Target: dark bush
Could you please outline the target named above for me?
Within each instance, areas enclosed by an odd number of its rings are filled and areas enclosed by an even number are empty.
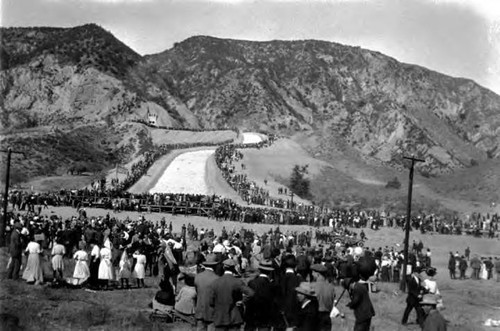
[[[393,179],[388,181],[385,187],[388,188],[396,189],[400,189],[401,188],[401,184],[398,179],[399,178],[395,177]]]

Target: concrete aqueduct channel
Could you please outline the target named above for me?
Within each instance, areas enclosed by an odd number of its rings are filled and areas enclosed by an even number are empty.
[[[215,148],[208,148],[199,150],[185,152],[175,157],[169,164],[158,179],[149,190],[149,193],[172,193],[209,195],[214,194],[226,196],[230,198],[234,198],[233,194],[224,194],[230,186],[226,186],[219,180],[214,179],[214,163],[213,156],[215,152]],[[243,134],[243,144],[252,144],[262,141],[261,135],[249,132]]]

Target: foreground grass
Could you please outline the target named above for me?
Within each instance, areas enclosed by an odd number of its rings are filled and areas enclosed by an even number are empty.
[[[149,321],[148,306],[157,290],[158,279],[146,278],[147,289],[140,289],[91,292],[80,289],[51,288],[47,285],[39,286],[29,285],[21,281],[5,280],[5,268],[8,258],[6,250],[2,249],[0,253],[0,297],[2,304],[0,310],[3,317],[18,318],[20,327],[26,330],[191,330],[191,327],[183,323],[167,324]],[[500,253],[500,241],[474,238],[466,236],[423,235],[412,232],[410,240],[422,240],[425,246],[432,250],[433,264],[438,270],[437,280],[447,308],[441,313],[449,322],[449,330],[489,330],[482,325],[487,318],[500,319],[500,284],[493,281],[450,280],[447,275],[447,259],[449,250],[462,252],[468,245],[474,255],[489,256]],[[405,306],[406,295],[400,292],[398,284],[386,283],[379,283],[380,292],[371,295],[376,311],[376,315],[372,322],[374,330],[421,330],[415,323],[403,328],[400,323]],[[258,232],[267,231],[271,226],[262,224],[254,225],[227,222],[223,223],[199,217],[190,217],[153,214],[145,216],[149,219],[158,220],[165,215],[167,221],[172,220],[174,231],[179,231],[183,223],[191,222],[199,227],[211,227],[217,232],[224,226],[228,229],[243,227],[251,228]],[[393,229],[385,229],[378,231],[365,230],[368,237],[367,246],[375,248],[395,245],[402,242],[403,234],[401,230]],[[354,320],[353,313],[344,306],[349,301],[346,295],[339,303],[340,310],[345,313],[346,318],[335,320],[335,330],[352,330]],[[67,208],[58,208],[48,211],[67,217],[74,214],[74,210]],[[93,209],[88,209],[89,215],[104,215],[109,211]],[[139,213],[120,213],[118,218],[137,218]],[[294,229],[302,231],[309,227],[298,227],[281,226],[282,230]],[[73,268],[72,262],[67,262],[66,275],[71,275]],[[413,311],[409,321],[414,321],[415,316]],[[337,286],[337,296],[343,290]],[[46,276],[51,277],[50,271],[46,270]],[[7,324],[3,323],[3,331]]]

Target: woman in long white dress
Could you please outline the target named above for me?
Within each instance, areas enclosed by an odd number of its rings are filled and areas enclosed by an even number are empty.
[[[88,253],[84,249],[86,244],[81,243],[78,251],[74,254],[73,258],[76,262],[73,274],[73,278],[78,280],[76,285],[80,285],[86,281],[90,276],[90,271],[87,263],[88,259]]]
[[[486,265],[484,262],[484,257],[482,261],[481,260],[482,265],[481,263],[480,275],[480,279],[484,280],[488,280],[488,274],[487,270]]]
[[[139,251],[136,251],[132,256],[136,259],[136,263],[133,272],[133,277],[137,279],[137,284],[138,288],[143,287],[145,287],[144,281],[145,275],[146,255],[145,257],[143,250]]]
[[[41,245],[34,241],[30,241],[27,246],[25,251],[29,253],[28,259],[27,260],[26,267],[23,273],[22,278],[29,282],[33,282],[38,285],[43,283],[43,272],[40,255],[42,252]]]
[[[98,273],[98,278],[102,286],[105,290],[109,289],[110,281],[114,280],[114,273],[113,266],[111,262],[111,252],[109,248],[103,247],[100,251],[100,261]]]
[[[126,288],[130,288],[129,281],[129,279],[131,275],[131,266],[129,258],[128,259],[127,249],[124,249],[119,264],[119,268],[118,277],[120,280],[122,289]]]

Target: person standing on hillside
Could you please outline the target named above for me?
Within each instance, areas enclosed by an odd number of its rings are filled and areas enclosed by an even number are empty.
[[[213,317],[214,313],[213,309],[210,305],[210,301],[213,282],[219,278],[214,271],[215,267],[219,262],[215,254],[209,254],[202,263],[204,270],[196,275],[194,281],[197,294],[195,317],[197,321],[197,331],[206,331],[213,328]]]
[[[450,252],[450,255],[448,263],[448,267],[450,275],[450,279],[456,279],[456,261],[454,256],[452,252]]]
[[[274,269],[271,261],[261,261],[258,268],[260,272],[258,276],[248,282],[248,286],[255,292],[254,296],[250,299],[246,310],[245,321],[246,319],[245,331],[265,330],[271,330],[271,328],[276,326],[280,316],[276,300],[278,289],[275,283],[271,280],[271,276],[275,269]]]
[[[495,261],[494,265],[497,276],[497,280],[495,281],[500,282],[500,259],[499,257],[495,257]]]
[[[417,322],[420,326],[423,321],[423,313],[419,304],[422,294],[421,277],[419,273],[415,271],[415,272],[410,275],[407,280],[408,295],[406,301],[407,305],[403,315],[402,324],[406,326],[408,319],[411,310],[415,309],[417,316]]]
[[[465,256],[462,256],[459,263],[460,279],[462,280],[466,278],[466,271],[468,267],[467,260],[466,262]]]
[[[436,309],[438,304],[438,299],[435,295],[431,294],[427,294],[423,296],[421,303],[422,309],[426,317],[422,324],[422,331],[447,331],[447,326],[446,321],[439,311]]]
[[[327,331],[331,330],[331,324],[330,313],[333,307],[335,298],[335,289],[333,285],[327,281],[326,275],[328,271],[327,267],[322,264],[313,264],[311,267],[313,277],[316,281],[311,285],[315,291],[318,304],[318,309],[319,325],[318,330]]]
[[[480,272],[482,264],[482,263],[478,256],[477,255],[473,255],[475,256],[470,260],[470,265],[473,270],[473,272],[471,276],[472,279],[478,280],[480,277]]]
[[[236,263],[234,259],[227,259],[223,261],[224,275],[212,282],[212,289],[210,297],[210,305],[214,310],[214,325],[216,330],[233,331],[240,330],[244,321],[242,314],[244,308],[244,304],[254,295],[254,291],[244,284],[243,280],[235,278],[236,270]]]
[[[10,239],[9,247],[10,261],[8,268],[8,274],[7,278],[15,280],[19,279],[19,275],[22,262],[22,245],[20,231],[22,229],[22,225],[18,222],[13,225],[14,228],[11,234]]]
[[[468,261],[469,261],[470,255],[470,251],[471,253],[469,246],[465,249],[465,257],[467,260]]]

